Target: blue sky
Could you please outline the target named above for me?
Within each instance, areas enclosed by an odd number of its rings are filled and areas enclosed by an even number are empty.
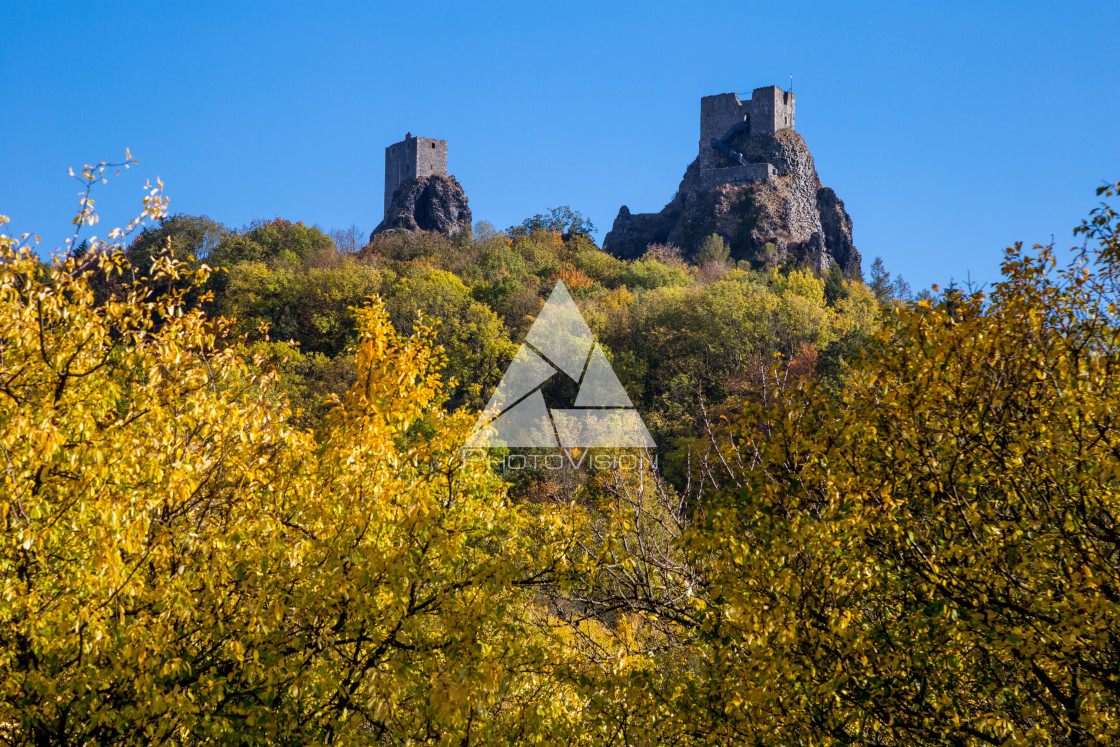
[[[795,81],[797,127],[812,149],[822,180],[846,202],[866,269],[876,254],[917,288],[969,276],[982,282],[997,279],[1002,247],[1016,240],[1072,244],[1071,228],[1095,205],[1094,187],[1120,177],[1120,81],[1114,57],[1120,2],[1020,3],[441,3],[10,3],[5,7],[0,50],[0,212],[12,217],[12,232],[38,232],[47,251],[67,237],[78,186],[65,171],[86,161],[119,158],[128,146],[141,164],[98,194],[100,236],[138,212],[144,178],[162,177],[174,212],[203,213],[230,225],[279,216],[331,228],[357,224],[368,232],[381,218],[384,148],[409,132],[449,140],[449,169],[465,186],[475,218],[504,227],[551,206],[567,204],[589,215],[603,236],[623,203],[635,212],[658,210],[671,198],[698,145],[700,96]]]

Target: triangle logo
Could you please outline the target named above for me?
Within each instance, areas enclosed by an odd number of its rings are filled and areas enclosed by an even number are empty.
[[[588,448],[592,447],[653,448],[655,443],[563,283],[559,280],[529,331],[526,338],[480,416],[466,445],[473,448],[533,447]],[[549,409],[544,400],[540,387],[555,375],[562,373],[580,384],[574,407],[569,409]]]

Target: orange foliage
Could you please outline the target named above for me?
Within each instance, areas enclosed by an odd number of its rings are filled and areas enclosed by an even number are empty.
[[[593,280],[586,275],[583,271],[577,268],[567,267],[563,267],[551,275],[551,282],[562,280],[569,291],[574,292],[586,289],[593,285]]]

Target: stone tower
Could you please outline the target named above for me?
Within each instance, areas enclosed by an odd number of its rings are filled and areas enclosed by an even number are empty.
[[[767,178],[773,175],[772,165],[764,163],[751,163],[733,147],[733,141],[773,133],[781,129],[793,129],[795,125],[795,101],[793,92],[787,92],[776,86],[755,88],[749,100],[742,101],[736,93],[707,96],[701,99],[699,162],[701,184],[707,188],[726,183],[734,183]]]
[[[447,176],[447,141],[421,137],[414,137],[409,131],[404,140],[386,148],[384,210],[387,217],[395,190],[404,180],[436,175]]]

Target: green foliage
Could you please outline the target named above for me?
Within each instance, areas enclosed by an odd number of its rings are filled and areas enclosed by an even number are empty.
[[[824,294],[826,302],[829,306],[834,306],[840,301],[848,297],[849,294],[845,284],[845,280],[843,272],[837,264],[832,263],[825,275]]]
[[[256,342],[247,350],[266,368],[272,368],[277,376],[274,386],[261,392],[260,396],[278,404],[286,403],[291,408],[292,420],[304,428],[312,430],[324,423],[331,411],[356,381],[355,360],[352,354],[340,354],[332,358],[320,353],[305,353],[297,346],[281,341]]]
[[[780,258],[781,254],[776,244],[770,242],[766,242],[759,253],[756,261],[759,268],[765,271],[777,269],[781,266]]]
[[[317,228],[305,226],[302,222],[292,223],[279,217],[269,221],[256,221],[250,225],[249,230],[228,236],[208,255],[211,266],[231,266],[240,262],[280,261],[290,267],[310,263],[318,253],[334,251],[333,240]]]
[[[714,264],[721,265],[726,264],[730,256],[730,248],[722,236],[714,233],[706,237],[701,243],[694,255],[694,259],[697,265]]]
[[[589,236],[595,233],[595,226],[581,213],[572,209],[568,206],[561,206],[548,209],[545,214],[537,214],[527,219],[519,226],[510,229],[510,235],[530,234],[537,231],[555,232],[568,236],[580,235]]]
[[[417,325],[434,322],[436,344],[440,346],[446,362],[445,371],[456,383],[450,392],[448,406],[456,408],[464,405],[480,411],[485,406],[486,399],[496,386],[516,349],[503,333],[501,321],[487,306],[474,300],[468,288],[455,276],[444,271],[434,270],[400,280],[392,289],[387,299],[387,311],[398,332],[406,335]]]
[[[627,263],[617,277],[617,283],[633,290],[649,290],[666,287],[681,287],[690,285],[693,279],[687,270],[683,267],[671,268],[656,260],[644,258]]]
[[[624,271],[627,266],[625,262],[610,254],[593,247],[584,247],[573,256],[573,265],[582,270],[586,275],[602,285],[609,288],[617,287]]]
[[[840,313],[824,304],[823,282],[811,275],[794,271],[787,276],[736,270],[707,285],[667,286],[641,294],[628,303],[625,315],[614,311],[606,322],[593,311],[590,315],[598,337],[612,350],[629,351],[640,361],[641,380],[627,381],[657,437],[694,439],[703,422],[705,407],[732,407],[760,390],[762,372],[768,369],[775,353],[795,357],[824,346],[849,329],[872,327],[875,318],[862,307],[853,305]]]
[[[153,264],[168,252],[178,261],[193,269],[198,269],[205,263],[211,263],[223,242],[229,241],[234,234],[219,223],[205,216],[177,215],[163,217],[157,225],[147,226],[137,234],[127,249],[127,255],[130,265],[143,277],[151,277]],[[183,299],[188,305],[193,306],[199,303],[202,289],[187,279],[172,281],[181,290],[191,290]],[[83,257],[84,252],[74,256]]]
[[[530,233],[516,235],[513,239],[513,250],[522,258],[526,270],[542,279],[546,279],[558,270],[570,255],[560,233],[546,230],[537,230]]]
[[[242,330],[252,332],[267,324],[271,335],[282,340],[297,340],[305,352],[318,353],[333,357],[343,352],[356,338],[355,309],[367,305],[370,297],[382,292],[386,282],[386,273],[351,261],[328,269],[302,270],[285,265],[273,270],[264,262],[241,262],[229,268],[227,280],[216,305],[221,314],[238,319]]]
[[[196,264],[202,262],[213,263],[212,259],[217,255],[219,246],[230,239],[232,232],[221,224],[205,216],[195,216],[178,214],[161,219],[157,226],[146,227],[137,236],[128,249],[128,260],[144,274],[150,273],[153,262],[164,253],[169,242],[173,256],[179,261]]]
[[[869,337],[863,329],[854,329],[846,332],[826,345],[820,352],[816,371],[823,385],[834,391],[842,387],[848,378],[851,361],[857,357],[867,346]]]
[[[881,257],[875,257],[870,269],[870,276],[871,280],[869,287],[879,303],[884,304],[890,301],[893,297],[893,287],[890,276]]]
[[[868,286],[880,304],[886,304],[894,301],[929,300],[934,298],[927,289],[922,289],[916,296],[912,293],[909,283],[900,275],[895,276],[892,281],[891,275],[886,269],[885,265],[880,257],[876,257],[873,262],[870,271],[871,282]]]

